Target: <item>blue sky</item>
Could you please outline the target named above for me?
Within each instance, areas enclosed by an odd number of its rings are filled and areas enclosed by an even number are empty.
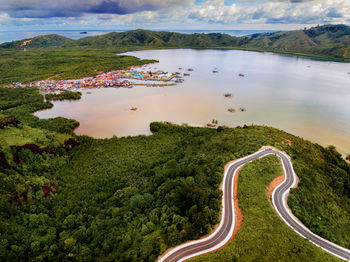
[[[259,29],[285,30],[312,26],[318,24],[332,23],[334,24],[341,23],[350,25],[350,0],[0,0],[0,31],[27,30],[106,29],[133,29],[137,28],[154,29],[211,29],[215,30],[234,29]]]

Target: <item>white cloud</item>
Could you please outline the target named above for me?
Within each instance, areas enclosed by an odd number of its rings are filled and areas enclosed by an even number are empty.
[[[72,16],[68,19],[63,17],[51,17],[31,20],[27,25],[58,25],[77,28],[83,26],[86,28],[92,27],[107,28],[145,28],[156,29],[187,28],[191,29],[198,28],[226,28],[239,25],[245,25],[251,29],[250,25],[261,28],[263,27],[258,25],[270,25],[269,28],[290,28],[290,25],[301,28],[299,25],[333,23],[341,23],[350,24],[350,0],[321,0],[307,1],[296,3],[289,1],[255,1],[255,3],[245,3],[236,1],[231,4],[224,0],[208,0],[198,5],[194,5],[194,0],[178,0],[174,1],[168,0],[118,0],[119,4],[124,6],[123,8],[130,10],[132,3],[134,12],[128,12],[121,14],[116,12],[105,13],[101,12],[91,13],[86,12],[80,13],[80,16]],[[0,17],[0,22],[11,23],[17,25],[24,19],[12,18],[4,13]],[[87,0],[88,3],[100,3],[104,0]],[[6,0],[0,0],[0,10],[5,1],[8,6],[10,1]],[[38,0],[21,0],[27,4]],[[70,0],[72,6],[78,3],[77,0]],[[48,0],[48,6],[52,7],[53,0]],[[19,0],[13,0],[15,3],[19,4]],[[142,8],[136,9],[140,4]],[[68,0],[63,0],[65,4]]]

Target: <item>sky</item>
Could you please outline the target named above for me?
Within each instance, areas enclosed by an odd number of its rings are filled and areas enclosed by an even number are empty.
[[[319,24],[345,24],[350,25],[350,0],[0,0],[0,31],[45,30],[102,30],[120,30],[141,28],[162,30],[171,29],[183,30],[187,29],[202,30],[206,29],[211,30],[288,30],[309,27]]]

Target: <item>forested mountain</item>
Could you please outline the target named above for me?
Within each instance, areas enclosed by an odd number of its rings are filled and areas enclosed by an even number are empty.
[[[51,34],[53,35],[47,35],[39,36],[32,38],[15,41],[9,42],[4,43],[0,45],[0,48],[5,49],[14,49],[12,48],[18,49],[29,48],[27,49],[34,48],[59,47],[71,46],[75,44],[75,41],[69,38],[55,34]]]
[[[4,49],[13,48],[17,49],[26,48],[40,48],[53,46],[68,47],[76,46],[94,48],[100,49],[133,47],[134,48],[221,48],[243,49],[262,51],[268,51],[317,57],[327,59],[332,59],[350,61],[350,27],[345,25],[324,25],[308,29],[282,32],[266,33],[260,33],[247,36],[237,37],[219,33],[212,33],[206,34],[202,33],[188,34],[160,31],[150,31],[141,29],[119,33],[114,32],[99,36],[88,37],[77,40],[73,40],[57,35],[40,36],[32,39],[0,44],[0,48]]]
[[[174,48],[179,47],[197,48],[218,47],[237,46],[239,43],[239,38],[225,34],[217,33],[204,34],[204,33],[196,34],[183,34],[174,32],[156,31],[151,31],[139,29],[137,30],[118,33],[114,32],[105,35],[85,38],[77,40],[77,44],[80,46],[109,47],[131,46],[150,47],[170,47]]]

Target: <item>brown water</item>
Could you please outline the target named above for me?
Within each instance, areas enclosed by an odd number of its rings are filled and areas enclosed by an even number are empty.
[[[61,116],[78,120],[81,124],[75,133],[101,137],[122,136],[144,134],[150,134],[149,123],[153,121],[169,121],[180,124],[185,123],[192,125],[204,125],[213,119],[217,119],[221,125],[234,126],[253,123],[273,126],[323,145],[335,145],[341,153],[350,153],[350,73],[350,64],[319,61],[273,54],[231,50],[201,50],[180,49],[176,50],[152,50],[126,53],[142,58],[158,59],[159,63],[150,67],[172,72],[179,71],[177,67],[182,67],[184,72],[188,68],[194,69],[190,76],[185,78],[185,82],[174,87],[149,87],[137,86],[132,89],[113,88],[88,90],[93,94],[87,94],[84,90],[81,101],[72,101],[54,102],[54,108],[44,111],[35,114],[42,118]],[[233,93],[232,99],[223,97],[226,92]],[[227,108],[236,108],[236,113],[227,112]],[[239,112],[239,107],[246,107],[246,112]],[[138,107],[138,111],[129,111],[132,106]],[[216,74],[211,72],[217,67],[220,72]],[[238,73],[243,73],[246,77],[239,77]]]

